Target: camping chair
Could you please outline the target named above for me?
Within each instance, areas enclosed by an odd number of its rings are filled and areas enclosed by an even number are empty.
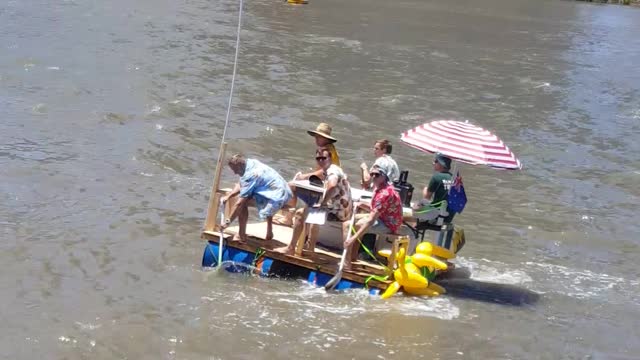
[[[413,231],[417,239],[424,240],[425,230],[430,230],[440,232],[436,244],[450,241],[453,228],[452,221],[456,213],[462,212],[465,206],[467,201],[461,177],[458,171],[454,169],[454,174],[452,184],[448,191],[448,199],[436,204],[430,204],[426,210],[426,215],[432,216],[424,216],[421,220],[420,216],[421,210],[413,213],[417,214],[415,227],[407,224]]]
[[[451,223],[455,214],[454,212],[450,212],[448,208],[448,204],[446,200],[440,202],[437,206],[432,206],[431,209],[419,210],[415,212],[419,214],[422,212],[429,213],[428,219],[420,219],[420,215],[416,218],[416,222],[414,226],[406,222],[404,222],[413,232],[416,238],[424,242],[424,237],[427,230],[440,232],[444,232],[448,230],[452,227]]]

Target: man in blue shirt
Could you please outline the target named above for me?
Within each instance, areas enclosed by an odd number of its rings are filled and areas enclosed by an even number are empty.
[[[281,209],[292,197],[292,193],[285,179],[270,167],[254,159],[245,159],[240,153],[229,158],[228,165],[235,174],[240,176],[240,180],[233,190],[223,198],[224,203],[234,196],[239,196],[238,201],[234,204],[229,217],[221,227],[226,228],[237,216],[239,223],[239,231],[231,241],[247,242],[246,227],[248,219],[248,204],[251,199],[255,200],[260,218],[267,221],[267,232],[265,240],[269,241],[273,239],[272,223],[273,215]]]

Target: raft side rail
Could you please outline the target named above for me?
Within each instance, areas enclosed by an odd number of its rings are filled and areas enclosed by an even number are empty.
[[[337,254],[334,254],[335,258],[329,259],[327,253],[320,253],[308,254],[303,257],[288,255],[273,251],[271,247],[263,245],[264,239],[254,236],[248,231],[249,242],[245,244],[231,243],[225,246],[245,251],[254,254],[258,248],[262,248],[265,252],[266,257],[274,260],[321,273],[326,274],[330,277],[336,274],[339,259]],[[392,281],[373,278],[368,280],[371,275],[384,276],[385,274],[384,269],[373,264],[368,264],[364,266],[359,262],[352,271],[345,271],[343,275],[344,279],[364,285],[368,281],[368,286],[384,291]],[[201,238],[208,242],[219,243],[219,233],[211,231],[203,231]],[[233,236],[233,233],[225,233],[225,236]],[[274,225],[274,227],[279,227],[279,225]]]

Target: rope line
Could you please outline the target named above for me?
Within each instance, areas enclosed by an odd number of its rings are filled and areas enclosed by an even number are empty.
[[[224,143],[225,140],[230,118],[234,88],[237,71],[238,57],[239,55],[240,37],[242,19],[243,5],[243,0],[240,0],[238,19],[237,31],[236,42],[236,46],[234,60],[232,77],[227,109],[224,128],[221,142]]]

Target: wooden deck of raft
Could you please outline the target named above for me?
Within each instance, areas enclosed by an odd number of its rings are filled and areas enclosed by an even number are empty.
[[[246,230],[249,241],[244,244],[228,241],[239,231],[237,226],[227,228],[225,232],[225,246],[231,247],[254,253],[259,248],[264,249],[267,257],[311,270],[333,275],[337,272],[340,260],[341,254],[330,252],[316,247],[315,252],[304,251],[302,257],[274,252],[274,248],[288,245],[292,237],[292,228],[273,224],[274,240],[265,242],[266,228],[266,222],[260,223],[249,223]],[[372,275],[385,276],[384,266],[360,260],[353,263],[351,271],[343,271],[342,278],[359,283],[364,284],[367,278]],[[203,231],[201,238],[218,244],[219,232],[209,231]],[[392,282],[370,279],[369,286],[384,290]]]

